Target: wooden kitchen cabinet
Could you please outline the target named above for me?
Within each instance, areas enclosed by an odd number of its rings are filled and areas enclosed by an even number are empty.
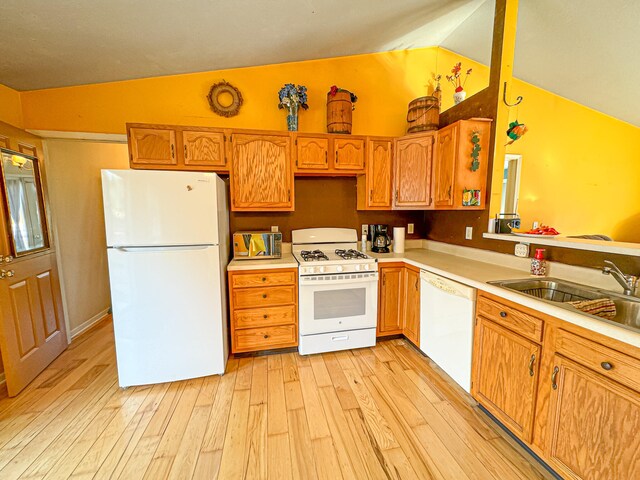
[[[596,480],[605,479],[640,479],[640,441],[636,433],[640,430],[640,394],[598,373],[564,357],[556,354],[553,361],[552,391],[550,405],[550,439],[547,460],[552,467],[567,478]]]
[[[212,171],[223,173],[228,171],[226,148],[226,135],[222,129],[203,127],[188,127],[161,125],[127,124],[130,158],[130,168],[136,169],[182,170],[191,171]]]
[[[359,172],[364,171],[365,163],[365,139],[362,137],[354,137],[350,136],[335,136],[332,138],[333,142],[334,160],[334,169],[340,171]]]
[[[377,336],[384,336],[402,334],[403,328],[403,305],[405,276],[403,263],[390,263],[379,266],[378,323]]]
[[[330,169],[329,160],[330,140],[327,136],[313,135],[303,135],[297,134],[295,138],[295,161],[296,171],[304,172],[305,171],[326,171]]]
[[[531,441],[538,379],[538,368],[540,356],[540,346],[481,316],[480,312],[475,325],[473,356],[472,395],[493,415],[523,441]]]
[[[353,175],[364,173],[365,163],[365,137],[342,136],[333,134],[308,134],[296,133],[292,135],[294,139],[295,172],[300,175],[327,176],[336,176]]]
[[[404,270],[405,276],[404,286],[405,288],[404,303],[403,334],[416,346],[420,347],[420,270],[412,266],[406,266]]]
[[[358,176],[357,183],[357,210],[391,210],[392,206],[393,149],[393,140],[390,138],[368,138],[366,147],[367,155],[366,170],[365,175]]]
[[[434,141],[436,134],[432,132],[427,134],[409,135],[396,140],[395,144],[393,209],[428,209],[432,203],[431,197],[432,179],[432,168],[434,157]]]
[[[231,211],[294,211],[294,177],[291,158],[291,138],[288,133],[263,135],[264,134],[244,134],[234,133],[231,137],[231,164],[230,177]]]
[[[232,353],[241,353],[298,346],[297,297],[298,299],[297,269],[291,269],[272,269],[241,271],[230,271],[228,275],[230,308]]]
[[[491,120],[487,119],[473,119],[469,120],[461,120],[438,130],[434,167],[433,184],[433,208],[451,210],[483,209],[486,207],[487,169]],[[480,206],[463,206],[464,189],[480,190]],[[479,164],[477,170],[471,171],[472,161],[471,154],[474,148],[473,137],[477,136],[480,149],[478,158]]]

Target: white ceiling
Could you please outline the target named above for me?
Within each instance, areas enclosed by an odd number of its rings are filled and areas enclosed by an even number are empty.
[[[241,67],[438,45],[485,0],[208,0],[55,0],[0,0],[0,82],[17,90],[27,90]]]
[[[640,98],[637,94],[640,83],[640,0],[520,0],[519,4],[514,71],[514,76],[527,82],[634,125],[640,126]],[[485,64],[490,63],[490,49],[484,26],[493,22],[495,0],[489,0],[469,17],[443,42],[443,46]]]
[[[27,90],[295,61],[439,45],[486,64],[490,63],[491,37],[495,0],[152,0],[0,0],[0,83],[19,90]],[[514,74],[525,81],[640,127],[640,97],[635,93],[640,82],[640,0],[520,0]]]

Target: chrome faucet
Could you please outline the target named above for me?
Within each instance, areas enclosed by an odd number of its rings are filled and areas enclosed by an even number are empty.
[[[604,260],[604,262],[607,266],[603,267],[603,274],[608,275],[612,275],[615,280],[621,285],[624,290],[624,294],[630,296],[635,294],[638,281],[638,277],[631,275],[623,273],[613,262],[608,260]]]

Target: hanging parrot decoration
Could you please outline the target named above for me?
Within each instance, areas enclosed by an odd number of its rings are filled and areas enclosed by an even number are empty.
[[[505,146],[510,145],[523,136],[528,130],[525,124],[519,123],[517,119],[509,124],[509,128],[506,132],[508,137],[511,139]]]

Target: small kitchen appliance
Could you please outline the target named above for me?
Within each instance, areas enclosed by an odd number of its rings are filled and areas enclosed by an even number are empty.
[[[282,233],[278,232],[237,232],[233,234],[233,255],[235,260],[246,259],[258,259],[281,258],[282,252]]]
[[[512,233],[512,230],[516,230],[520,228],[521,224],[521,221],[517,213],[502,213],[498,214],[496,220],[495,233]]]
[[[292,230],[292,252],[299,264],[299,353],[303,355],[374,346],[376,341],[378,269],[377,260],[358,250],[356,229],[332,228]]]
[[[391,240],[388,233],[388,225],[378,224],[369,224],[369,230],[371,237],[372,252],[379,253],[389,253],[389,245],[391,244]]]

